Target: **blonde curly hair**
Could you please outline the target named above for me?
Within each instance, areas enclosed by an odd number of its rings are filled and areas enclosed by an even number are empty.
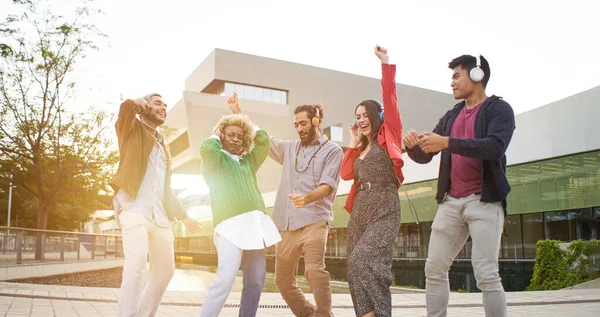
[[[255,135],[254,126],[251,121],[247,116],[239,114],[232,114],[230,115],[223,116],[219,122],[213,130],[213,133],[219,135],[223,134],[226,127],[231,125],[239,127],[243,129],[244,136],[243,137],[242,147],[246,153],[251,152],[254,146],[254,139]]]

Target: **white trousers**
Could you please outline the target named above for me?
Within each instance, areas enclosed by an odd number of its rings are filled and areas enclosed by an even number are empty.
[[[170,227],[160,227],[152,220],[141,214],[123,211],[119,216],[122,231],[124,255],[125,259],[118,306],[118,317],[149,317],[155,315],[164,293],[175,271],[174,250],[174,237]]]
[[[256,315],[266,274],[266,256],[265,249],[255,250],[243,250],[232,243],[223,236],[215,232],[214,241],[218,254],[218,266],[214,281],[209,288],[203,302],[200,317],[217,317],[220,313],[224,305],[236,278],[238,270],[242,267],[243,277],[243,286],[238,317],[255,317]]]

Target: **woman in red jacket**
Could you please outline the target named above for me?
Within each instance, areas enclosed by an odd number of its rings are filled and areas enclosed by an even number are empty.
[[[350,127],[351,140],[342,162],[341,177],[346,180],[355,180],[344,208],[351,214],[348,226],[347,261],[347,276],[356,316],[391,316],[391,296],[389,288],[393,278],[391,270],[394,243],[400,227],[400,206],[398,188],[403,180],[402,170],[403,162],[401,156],[402,125],[397,104],[395,76],[395,65],[390,65],[386,49],[376,46],[375,53],[382,63],[382,82],[383,105],[378,101],[370,99],[360,102],[355,110],[356,120]]]

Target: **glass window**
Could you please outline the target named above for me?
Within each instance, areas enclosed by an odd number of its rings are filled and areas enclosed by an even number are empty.
[[[545,221],[545,235],[546,239],[560,240],[561,241],[567,242],[571,241],[570,232],[568,225],[567,212],[563,211],[557,211],[551,212],[544,213]]]
[[[588,155],[586,154],[580,154],[582,155],[578,155],[571,157],[570,156],[569,163],[573,176],[580,176],[585,175],[586,170],[585,169],[585,161],[584,157]]]
[[[554,180],[559,176],[560,172],[558,172],[559,168],[558,167],[555,163],[554,160],[551,160],[547,161],[539,162],[539,169],[540,173],[539,177],[541,182],[547,181]]]
[[[556,183],[554,179],[546,181],[540,183],[540,197],[543,210],[548,211],[558,210],[558,196],[556,188]]]
[[[275,103],[281,103],[281,93],[280,91],[272,90],[272,102]]]
[[[585,189],[585,176],[581,177],[577,177],[565,178],[557,180],[557,187],[559,191],[560,199],[558,209],[574,209],[581,208],[585,207],[585,197],[584,193]]]
[[[420,222],[419,227],[421,240],[420,247],[420,252],[419,257],[426,258],[428,255],[428,250],[429,242],[431,234],[431,230],[432,222],[428,221],[430,222]]]
[[[254,100],[264,101],[263,100],[263,92],[265,89],[259,87],[255,87],[254,90]]]
[[[530,163],[532,164],[527,164],[520,166],[520,179],[521,177],[523,183],[525,184],[534,183],[538,183],[540,180],[539,176],[540,174],[539,164],[537,163]]]
[[[263,99],[262,100],[266,102],[273,102],[272,97],[272,93],[273,91],[269,89],[264,89],[263,95]]]
[[[587,206],[600,206],[600,151],[595,153],[587,153],[582,155],[584,163],[585,168],[586,180],[586,186],[585,193]]]
[[[568,228],[566,228],[569,232],[570,240],[582,239],[585,234],[589,235],[589,228],[585,225],[587,224],[584,218],[588,213],[589,215],[592,209],[580,209],[578,210],[574,210],[568,211],[567,216],[568,224]]]
[[[234,89],[234,84],[230,83],[225,83],[224,90],[224,96],[228,96],[228,97],[233,95]]]
[[[410,258],[415,258],[419,257],[419,251],[420,243],[418,227],[415,223],[410,224],[405,224],[406,228],[405,234],[407,234],[406,239],[406,250],[407,252],[406,256]]]
[[[519,166],[515,166],[513,167],[508,167],[506,173],[507,178],[509,182],[512,186],[514,186],[518,185],[520,181],[519,174]]]
[[[522,224],[523,240],[524,258],[535,258],[536,253],[535,246],[538,241],[544,239],[543,217],[542,213],[537,213],[533,214],[523,214],[522,217],[523,221]]]
[[[234,92],[237,93],[240,98],[251,100],[256,100],[274,103],[283,104],[287,104],[287,92],[273,89],[264,88],[248,85],[228,83],[226,82],[223,87],[223,90],[220,94],[223,96],[231,96]]]
[[[587,234],[585,228],[583,238],[586,239],[600,239],[600,207],[594,207],[587,216],[584,213],[584,219],[585,223],[584,226],[587,230]]]
[[[338,242],[336,248],[337,248],[336,255],[342,257],[346,257],[347,235],[347,228],[336,228]]]
[[[540,212],[543,210],[540,198],[540,183],[536,181],[535,183],[524,184],[521,188],[521,203],[522,201],[521,207],[522,209],[517,211],[524,213],[527,212],[527,213],[534,212]]]
[[[523,258],[523,249],[522,230],[521,215],[508,215],[505,220],[505,236],[503,235],[501,251],[500,258]]]
[[[456,258],[459,259],[469,259],[471,258],[472,250],[472,240],[471,236],[469,236],[465,244],[461,250],[458,254]]]
[[[256,87],[246,86],[246,94],[245,98],[251,100],[255,100],[256,98],[254,96],[254,91],[256,91]]]
[[[395,241],[394,252],[394,253],[393,257],[398,258],[402,258],[406,257],[406,254],[404,245],[405,243],[406,229],[404,225],[403,224],[400,228],[399,232]]]
[[[245,98],[244,96],[245,90],[243,85],[238,84],[234,84],[234,92],[236,92],[240,98]]]

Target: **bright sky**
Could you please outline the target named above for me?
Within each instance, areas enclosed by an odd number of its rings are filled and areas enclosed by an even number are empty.
[[[85,62],[86,77],[81,79],[82,95],[96,97],[98,105],[117,104],[121,93],[126,98],[136,97],[151,91],[161,91],[169,104],[174,104],[181,98],[185,79],[215,47],[373,77],[379,77],[377,61],[372,52],[375,42],[388,48],[393,61],[398,64],[398,82],[450,93],[450,71],[446,66],[449,60],[464,53],[482,53],[489,61],[493,72],[487,92],[503,96],[519,113],[600,85],[600,46],[598,41],[600,2],[595,0],[547,1],[528,0],[484,1],[359,1],[246,1],[242,0],[186,1],[105,0],[95,3],[106,14],[97,20],[101,30],[110,37],[110,44]],[[56,0],[55,9],[72,11],[74,0]],[[2,0],[0,4],[0,19],[10,10],[12,1]]]
[[[600,45],[597,39],[600,31],[600,0],[543,1],[534,0],[476,1],[405,1],[333,1],[317,0],[291,1],[238,0],[188,1],[102,0],[94,4],[106,13],[97,20],[100,29],[109,36],[110,47],[105,47],[80,65],[85,71],[80,80],[80,104],[93,104],[116,110],[120,97],[133,98],[155,91],[161,92],[169,104],[174,104],[181,98],[185,79],[214,48],[221,48],[372,77],[379,77],[379,68],[372,48],[376,43],[388,48],[392,61],[398,65],[397,82],[449,93],[450,71],[446,64],[457,55],[481,53],[490,61],[492,74],[487,92],[502,96],[520,113],[600,85]],[[74,0],[55,0],[54,10],[72,11]],[[0,18],[10,11],[12,1],[0,0]]]

